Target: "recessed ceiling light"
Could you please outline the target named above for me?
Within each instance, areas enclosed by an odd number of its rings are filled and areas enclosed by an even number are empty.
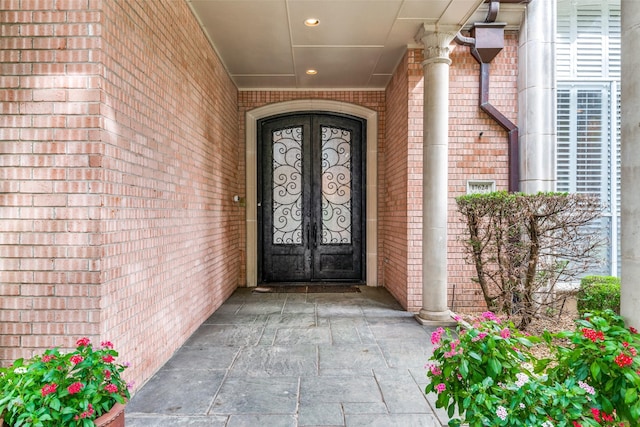
[[[308,69],[307,71],[306,69],[306,74],[309,75],[315,75],[319,72],[317,70],[313,69]]]
[[[311,27],[318,26],[320,22],[319,19],[315,18],[309,18],[304,21],[304,23],[305,25]]]

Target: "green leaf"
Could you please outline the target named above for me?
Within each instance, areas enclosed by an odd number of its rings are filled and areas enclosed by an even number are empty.
[[[471,403],[471,398],[472,397],[468,396],[463,400],[463,408],[465,409],[469,407]]]
[[[469,373],[469,364],[468,360],[464,359],[463,359],[460,366],[460,374],[461,374],[463,378],[467,378],[467,377]]]
[[[488,359],[488,363],[489,373],[494,375],[491,376],[496,376],[501,372],[502,366],[502,365],[498,359],[494,357],[492,357]]]
[[[596,361],[595,361],[591,364],[590,369],[591,373],[593,377],[595,380],[599,380],[600,378],[601,369],[599,363]]]
[[[477,353],[473,351],[470,351],[466,354],[468,354],[468,356],[476,360],[481,362],[482,361],[482,357]]]
[[[633,402],[638,399],[638,390],[637,390],[633,388],[630,388],[626,390],[624,398],[625,404],[629,404]]]

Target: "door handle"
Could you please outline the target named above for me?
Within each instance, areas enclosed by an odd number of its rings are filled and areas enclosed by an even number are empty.
[[[317,224],[314,224],[313,229],[313,237],[314,247],[317,247]]]
[[[311,245],[310,225],[308,223],[306,227],[307,243],[307,249],[310,249]]]

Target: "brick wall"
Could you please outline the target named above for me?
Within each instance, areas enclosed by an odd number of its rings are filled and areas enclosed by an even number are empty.
[[[479,109],[479,63],[470,55],[468,47],[456,46],[451,56],[450,83],[449,184],[450,194],[449,213],[449,305],[456,311],[476,311],[485,307],[479,286],[470,280],[475,276],[475,268],[466,262],[461,240],[465,238],[465,226],[456,208],[455,197],[465,194],[468,180],[495,180],[497,190],[506,190],[508,186],[507,134],[496,122]],[[513,122],[517,122],[517,55],[518,35],[509,31],[505,36],[505,47],[491,63],[490,94],[490,102],[501,112]]]
[[[382,207],[384,220],[383,242],[384,252],[384,285],[408,311],[418,311],[422,305],[422,154],[423,90],[422,49],[410,49],[396,70],[387,91],[387,118],[384,168],[387,185],[381,188],[381,197],[386,201]],[[448,257],[449,306],[456,311],[474,311],[483,308],[484,304],[479,288],[472,280],[476,272],[466,261],[461,241],[465,236],[465,229],[456,208],[455,197],[466,193],[467,180],[495,180],[497,189],[508,188],[507,140],[505,131],[479,108],[479,66],[467,47],[457,46],[451,54],[450,82],[449,141],[449,231]],[[517,34],[507,32],[504,50],[492,61],[491,68],[490,102],[515,123],[517,115]]]
[[[2,228],[0,251],[2,256],[0,322],[0,359],[6,361],[48,346],[70,347],[79,336],[112,340],[132,368],[128,376],[140,383],[149,377],[216,307],[237,287],[240,263],[241,208],[231,202],[244,176],[237,171],[241,153],[237,145],[237,92],[208,43],[185,2],[120,2],[84,0],[67,2],[7,2],[16,11],[4,12],[2,32],[9,49],[2,52],[1,182]]]

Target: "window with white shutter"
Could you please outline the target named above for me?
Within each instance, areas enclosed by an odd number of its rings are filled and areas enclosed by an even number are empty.
[[[557,7],[556,61],[557,71],[557,172],[557,191],[597,194],[607,209],[598,225],[594,225],[594,232],[604,233],[611,244],[602,252],[602,266],[594,266],[590,274],[606,274],[619,275],[620,260],[619,255],[620,147],[619,106],[620,52],[620,0],[558,0]]]

